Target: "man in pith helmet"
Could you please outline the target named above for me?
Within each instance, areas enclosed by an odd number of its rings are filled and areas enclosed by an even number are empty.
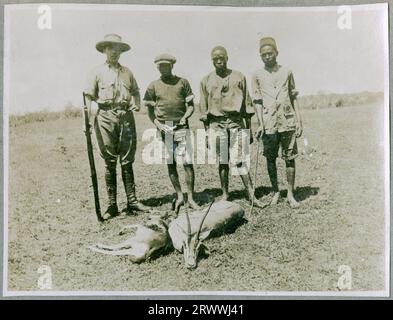
[[[123,181],[127,199],[127,206],[124,211],[128,214],[133,214],[137,211],[148,211],[148,208],[141,204],[136,198],[133,165],[136,148],[136,131],[133,111],[140,111],[140,97],[138,85],[130,69],[118,63],[121,53],[130,50],[130,46],[122,40],[120,36],[115,34],[109,34],[101,41],[96,44],[96,49],[107,57],[105,63],[95,68],[91,73],[85,91],[89,113],[91,114],[91,102],[95,101],[98,106],[98,111],[94,119],[94,127],[101,156],[104,160],[106,168],[105,177],[108,200],[108,206],[103,216],[104,221],[119,214],[117,203],[117,177],[116,173],[117,161],[120,162]]]

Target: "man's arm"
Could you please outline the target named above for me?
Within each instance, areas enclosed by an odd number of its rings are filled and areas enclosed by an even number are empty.
[[[91,106],[92,100],[90,96],[91,95],[86,94],[88,95],[85,95],[86,106],[88,110],[88,116],[90,120],[91,118]]]
[[[91,133],[93,126],[92,124],[94,123],[94,117],[96,116],[97,110],[95,107],[93,111],[92,108],[92,101],[94,101],[94,100],[88,93],[84,92],[83,91],[84,103],[85,108],[86,106],[87,112],[86,114],[83,110],[82,113],[83,117],[83,121],[82,130],[84,131],[87,129],[86,126],[85,118],[87,115],[88,119],[89,127],[90,133]]]
[[[194,110],[194,105],[191,100],[191,103],[186,103],[186,108],[187,106],[186,112],[180,121],[179,124],[184,125],[186,124],[189,117],[193,114]]]
[[[130,108],[129,110],[138,112],[139,110],[140,112],[141,105],[141,101],[139,89],[137,82],[132,72],[128,69],[129,73],[130,87],[130,95],[131,95],[133,99],[133,103]]]
[[[185,100],[186,110],[186,111],[179,124],[181,125],[185,125],[186,124],[189,117],[193,114],[194,110],[194,101],[193,103],[194,96],[191,87],[189,83],[186,79],[183,79],[183,93],[182,91]]]
[[[256,130],[256,135],[257,139],[260,139],[263,135],[265,131],[262,112],[263,108],[263,105],[261,100],[255,100],[254,103],[256,111],[258,122],[259,125],[257,131]]]
[[[253,105],[252,100],[247,87],[247,83],[246,79],[244,75],[242,75],[241,78],[240,86],[242,90],[242,94],[243,98],[242,105],[240,111],[241,116],[242,116],[245,129],[249,130],[250,132],[250,143],[253,143],[253,137],[251,123],[251,119],[255,112]]]
[[[262,101],[260,100],[254,100],[254,103],[256,111],[258,122],[259,126],[264,126],[262,113],[263,107]]]
[[[199,104],[200,114],[200,119],[203,123],[206,131],[209,127],[208,118],[208,96],[205,84],[205,79],[203,79],[200,84],[200,100]]]
[[[289,89],[289,93],[292,105],[293,106],[296,118],[296,135],[297,137],[301,137],[303,130],[302,118],[300,112],[297,97],[299,93],[297,89],[296,89],[294,77],[292,72],[290,72],[288,81]]]
[[[154,111],[154,107],[151,105],[146,105],[148,112],[148,116],[152,123],[155,124],[156,119]]]
[[[92,124],[93,120],[92,122],[92,116],[96,115],[91,111],[96,111],[94,112],[95,114],[97,110],[92,110],[92,101],[97,101],[98,97],[98,79],[95,71],[91,71],[93,72],[90,72],[87,78],[84,93],[86,104],[87,110],[88,108],[88,116]]]
[[[297,98],[295,97],[293,100],[293,105],[295,113],[296,119],[296,135],[298,138],[302,136],[303,131],[303,127],[301,114],[299,109],[298,102]]]
[[[131,108],[132,111],[136,111],[136,112],[140,111],[141,101],[139,90],[137,91],[133,94],[134,105],[133,103],[133,106]]]
[[[155,91],[153,83],[151,83],[146,90],[143,100],[144,106],[147,107],[148,112],[148,116],[152,123],[156,125],[158,129],[157,121],[158,122],[155,115],[154,109],[156,105],[156,98]]]
[[[262,97],[260,93],[259,84],[258,80],[257,75],[254,75],[251,82],[253,95],[254,98],[253,102],[257,116],[259,126],[258,127],[256,134],[257,139],[258,139],[263,136],[265,128],[264,127],[262,111],[263,111],[263,102]]]
[[[199,105],[200,117],[200,121],[202,121],[205,131],[206,135],[205,136],[205,143],[206,149],[209,149],[209,139],[208,132],[209,128],[208,107],[208,94],[207,92],[205,83],[207,78],[205,78],[201,81],[200,86],[200,98]]]

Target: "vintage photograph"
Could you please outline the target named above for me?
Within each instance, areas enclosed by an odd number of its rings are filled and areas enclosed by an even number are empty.
[[[85,4],[41,4],[6,4],[4,13],[3,136],[4,158],[4,257],[3,296],[109,296],[211,295],[256,296],[364,296],[381,297],[389,295],[390,219],[390,189],[388,4],[298,7],[254,7]]]

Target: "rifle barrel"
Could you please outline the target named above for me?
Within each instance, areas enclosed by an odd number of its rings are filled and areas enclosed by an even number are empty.
[[[88,113],[88,109],[86,105],[85,93],[83,93],[84,110],[85,132],[87,144],[87,149],[90,168],[91,173],[91,177],[93,188],[95,207],[95,211],[98,221],[101,222],[103,221],[101,214],[100,204],[99,201],[98,184],[96,171],[92,144],[90,130],[90,125]]]

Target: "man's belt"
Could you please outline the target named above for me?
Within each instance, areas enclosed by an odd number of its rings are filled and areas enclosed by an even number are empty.
[[[110,102],[106,103],[98,103],[99,110],[100,109],[101,109],[105,111],[110,110],[128,110],[130,106],[128,102],[121,102],[115,103]]]
[[[229,119],[234,121],[238,121],[243,119],[242,115],[240,113],[236,112],[226,112],[224,115],[220,116],[216,116],[209,113],[208,116],[208,120],[209,122],[224,121]]]

